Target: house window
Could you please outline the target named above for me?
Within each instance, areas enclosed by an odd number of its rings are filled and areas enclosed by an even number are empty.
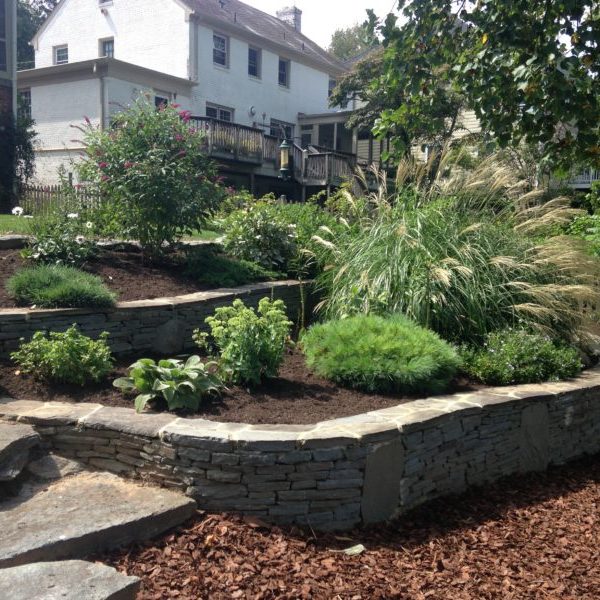
[[[257,78],[261,78],[261,70],[262,54],[262,50],[254,47],[249,47],[248,52],[248,72],[249,76]]]
[[[280,139],[284,139],[292,140],[294,135],[294,130],[295,126],[293,124],[275,119],[271,119],[270,124],[270,135],[274,137],[278,137]]]
[[[279,62],[278,79],[279,85],[285,87],[289,87],[290,79],[290,61],[285,59],[279,58]]]
[[[30,120],[32,116],[31,101],[31,90],[19,90],[18,95],[18,111],[19,117],[25,119]]]
[[[109,38],[111,39],[100,40],[100,56],[103,57],[114,58],[115,52],[115,47],[114,38]]]
[[[229,66],[228,60],[229,46],[229,38],[225,36],[217,34],[213,34],[213,63],[220,66],[227,67]]]
[[[206,116],[215,119],[228,122],[234,122],[234,109],[214,104],[207,103],[206,108]]]
[[[62,46],[58,46],[54,47],[54,64],[56,65],[67,64],[69,61],[68,45],[64,45]]]
[[[301,135],[301,147],[304,149],[308,148],[312,143],[312,133],[304,133],[302,134]]]
[[[331,97],[335,88],[337,84],[337,83],[336,79],[332,78],[329,78],[328,91],[328,97]]]
[[[6,29],[6,4],[5,0],[0,0],[0,71],[7,71],[7,51],[6,36],[7,38]]]
[[[155,95],[154,99],[154,103],[156,108],[160,108],[162,106],[167,106],[169,103],[169,98],[166,97],[161,95]]]

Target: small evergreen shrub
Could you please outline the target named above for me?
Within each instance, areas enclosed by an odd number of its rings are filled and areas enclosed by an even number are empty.
[[[359,315],[345,319],[331,321],[312,326],[302,337],[302,347],[307,359],[308,366],[320,375],[341,385],[368,392],[421,393],[439,393],[445,390],[459,367],[460,360],[454,348],[442,340],[434,333],[419,326],[402,315],[395,315],[387,317]]]
[[[280,300],[272,301],[266,297],[259,301],[258,310],[246,307],[241,300],[235,300],[231,306],[216,308],[214,316],[205,319],[211,330],[211,338],[220,353],[220,363],[229,380],[237,384],[259,384],[263,378],[276,376],[284,357],[285,350],[289,343],[289,337],[292,324],[287,318],[285,304]],[[206,346],[208,335],[197,330],[194,334],[194,339],[200,347]]]
[[[214,250],[199,246],[188,251],[184,271],[185,275],[201,283],[216,287],[234,287],[251,283],[276,279],[280,278],[280,274],[270,271],[255,263],[229,257]]]
[[[169,411],[183,409],[196,412],[203,398],[213,393],[219,392],[223,387],[223,383],[217,372],[219,367],[215,362],[203,363],[198,356],[192,355],[185,362],[174,359],[167,359],[156,362],[151,359],[142,359],[133,364],[130,368],[128,377],[115,379],[113,386],[125,392],[139,392],[134,402],[137,412],[142,412],[149,402],[165,402]]]
[[[533,383],[571,378],[579,374],[583,367],[577,350],[571,347],[553,342],[549,337],[520,330],[508,330],[487,334],[483,347],[462,349],[463,370],[471,377],[489,385],[503,385]]]
[[[39,265],[34,267],[30,267],[17,272],[8,280],[6,286],[8,291],[15,299],[18,305],[34,306],[45,308],[99,308],[110,307],[115,304],[115,296],[104,284],[100,278],[72,267],[53,265]]]
[[[108,333],[103,331],[98,340],[94,340],[80,333],[75,324],[65,332],[51,332],[47,334],[41,331],[37,331],[29,343],[23,340],[19,349],[11,354],[12,359],[24,373],[31,374],[38,378],[47,380],[57,383],[66,383],[84,386],[91,382],[98,382],[104,378],[112,368],[113,360],[110,349],[107,343]]]

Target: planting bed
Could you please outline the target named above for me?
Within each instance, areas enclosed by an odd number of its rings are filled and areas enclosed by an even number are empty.
[[[600,536],[600,455],[541,474],[513,477],[460,496],[431,502],[389,524],[350,532],[344,535],[320,534],[316,537],[299,529],[265,527],[257,520],[221,515],[203,515],[161,539],[125,548],[97,558],[130,575],[142,578],[141,600],[176,598],[183,600],[226,599],[235,598],[261,600],[277,598],[283,600],[326,598],[345,600],[431,599],[435,600],[514,599],[591,600],[600,597],[597,542]],[[367,549],[358,556],[346,556],[342,550],[360,543]]]
[[[251,390],[238,386],[231,386],[219,397],[205,400],[197,414],[185,414],[189,418],[200,418],[225,422],[306,424],[328,419],[348,416],[397,405],[413,399],[396,395],[384,395],[368,394],[339,387],[331,382],[316,375],[307,368],[303,356],[299,353],[289,353],[278,376]],[[0,394],[19,399],[36,399],[44,401],[77,402],[90,402],[108,406],[133,407],[133,396],[126,396],[111,385],[115,378],[125,376],[132,359],[121,359],[115,366],[114,370],[103,382],[83,388],[75,385],[55,385],[35,380],[32,376],[20,374],[12,363],[6,362],[0,363]],[[468,392],[468,387],[457,382],[455,387]]]
[[[177,255],[159,262],[152,263],[144,262],[141,253],[132,249],[123,251],[103,249],[97,257],[89,261],[83,270],[100,277],[110,290],[115,292],[119,301],[129,301],[178,296],[211,289],[208,285],[200,283],[184,275],[183,259]],[[22,258],[19,249],[0,249],[0,307],[15,307],[15,303],[5,288],[6,281],[17,271],[33,264],[32,262]]]

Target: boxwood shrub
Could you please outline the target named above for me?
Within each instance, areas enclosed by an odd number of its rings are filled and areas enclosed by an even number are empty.
[[[489,385],[503,385],[533,383],[570,378],[579,374],[583,367],[578,351],[571,347],[555,342],[546,336],[521,330],[507,330],[488,334],[483,345],[479,347],[462,349],[463,370],[471,377]]]
[[[6,286],[8,291],[15,299],[18,305],[33,305],[43,308],[97,308],[112,307],[115,303],[115,296],[105,285],[100,278],[73,267],[54,265],[40,265],[20,270],[8,280]]]
[[[302,337],[302,347],[306,356],[308,366],[318,374],[342,385],[369,392],[422,393],[438,393],[445,390],[459,367],[460,360],[456,350],[434,333],[419,326],[402,315],[397,314],[389,316],[360,315],[341,320],[335,320],[313,326]]]

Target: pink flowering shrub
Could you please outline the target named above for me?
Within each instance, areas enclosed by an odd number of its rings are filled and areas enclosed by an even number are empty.
[[[203,227],[224,196],[224,192],[218,182],[214,162],[205,154],[204,135],[190,126],[190,113],[168,105],[157,108],[146,100],[140,100],[130,108],[113,116],[112,127],[103,131],[87,123],[82,128],[86,152],[79,169],[81,178],[97,185],[102,195],[106,200],[103,204],[103,221],[112,235],[139,240],[145,252],[151,255],[159,255],[166,245],[175,243],[183,236]]]

